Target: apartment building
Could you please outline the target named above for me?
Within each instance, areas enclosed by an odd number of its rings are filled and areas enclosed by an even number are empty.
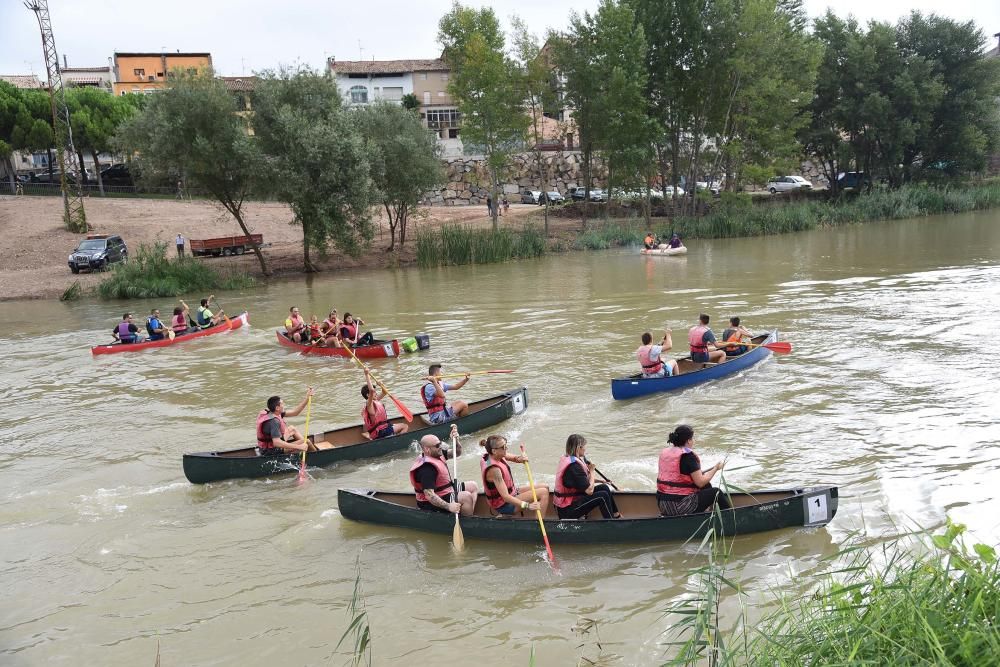
[[[115,95],[123,95],[129,93],[150,94],[165,87],[168,76],[177,69],[192,73],[212,68],[211,53],[178,53],[131,53],[115,52],[114,57],[114,77],[113,91]]]

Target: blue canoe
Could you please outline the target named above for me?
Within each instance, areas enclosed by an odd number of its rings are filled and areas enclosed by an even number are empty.
[[[611,385],[612,397],[617,400],[629,399],[653,393],[673,391],[704,382],[719,379],[747,368],[763,360],[772,353],[766,347],[753,347],[742,355],[728,358],[723,364],[694,363],[689,356],[677,359],[680,373],[674,376],[662,378],[642,378],[640,374],[627,377],[613,379]],[[778,334],[776,329],[769,333],[753,337],[750,342],[760,345],[776,342]]]

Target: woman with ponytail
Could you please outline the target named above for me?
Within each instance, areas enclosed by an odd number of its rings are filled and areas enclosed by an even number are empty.
[[[704,512],[716,504],[723,510],[732,508],[728,497],[720,489],[712,487],[710,483],[715,474],[723,469],[725,462],[720,462],[703,472],[698,455],[693,451],[694,435],[693,429],[686,425],[679,425],[668,436],[668,446],[662,450],[659,456],[657,486],[657,496],[659,511],[662,516],[676,516]]]
[[[512,455],[507,452],[507,439],[498,435],[492,435],[479,442],[486,451],[480,462],[486,497],[492,512],[503,515],[512,515],[518,510],[540,510],[543,516],[547,510],[549,490],[545,485],[538,485],[533,488],[538,500],[534,501],[531,487],[520,488],[514,484],[513,476],[507,461],[522,463],[526,462],[528,458],[518,455]]]
[[[566,453],[560,460],[557,468],[553,503],[556,507],[560,519],[572,519],[585,518],[593,509],[598,509],[605,519],[622,518],[610,488],[604,484],[596,484],[594,476],[595,466],[587,460],[585,455],[587,442],[584,436],[574,433],[568,437],[566,444]]]

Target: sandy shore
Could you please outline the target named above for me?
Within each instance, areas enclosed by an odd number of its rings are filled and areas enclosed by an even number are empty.
[[[67,264],[68,257],[81,237],[65,230],[61,222],[62,204],[58,197],[18,197],[0,196],[0,300],[44,298],[57,298],[78,279],[86,289],[102,281],[102,273],[72,275]],[[242,234],[232,217],[220,207],[204,201],[186,202],[163,200],[90,197],[84,202],[93,233],[120,234],[133,253],[140,245],[162,240],[172,248],[176,234],[198,239]],[[276,276],[302,272],[302,251],[301,228],[290,224],[293,215],[285,204],[252,202],[245,207],[246,221],[253,232],[262,234],[265,242],[272,245],[263,250]],[[411,220],[406,247],[400,252],[386,253],[388,228],[382,221],[372,247],[356,260],[334,252],[318,265],[323,269],[376,268],[415,263],[415,225]],[[422,228],[449,223],[489,225],[484,205],[465,207],[431,207],[422,210],[416,225]],[[238,267],[259,276],[259,266],[253,254],[237,257],[204,259],[219,267]],[[522,222],[539,213],[538,206],[512,204],[506,220]],[[559,226],[568,226],[568,221],[561,220]]]

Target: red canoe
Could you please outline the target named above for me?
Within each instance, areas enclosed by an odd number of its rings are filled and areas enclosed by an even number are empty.
[[[244,311],[240,316],[231,320],[203,330],[178,336],[172,340],[168,338],[160,340],[128,344],[116,343],[96,346],[91,349],[92,355],[110,354],[122,352],[131,352],[154,348],[166,347],[190,340],[210,335],[238,329],[244,326],[249,326],[248,312]]]
[[[353,352],[358,358],[376,358],[399,357],[400,347],[398,340],[394,339],[388,341],[376,340],[373,344],[369,345],[354,347]],[[287,338],[283,332],[279,330],[275,333],[280,344],[302,352],[309,350],[308,356],[328,356],[351,357],[346,349],[342,348],[313,346],[297,343]]]

